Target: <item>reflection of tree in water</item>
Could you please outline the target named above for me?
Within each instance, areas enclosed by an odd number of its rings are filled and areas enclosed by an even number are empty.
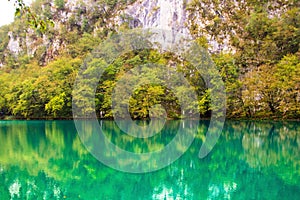
[[[274,199],[281,197],[285,197],[298,200],[300,180],[299,163],[300,127],[298,122],[246,122],[228,121],[225,125],[223,134],[211,153],[203,159],[199,160],[197,156],[209,122],[201,122],[198,128],[199,132],[193,144],[185,154],[171,165],[154,173],[140,174],[131,174],[119,172],[104,166],[89,154],[80,141],[72,122],[65,122],[61,121],[47,122],[40,122],[15,122],[11,124],[0,124],[0,139],[1,143],[0,150],[0,190],[1,198],[10,199],[10,193],[20,194],[20,199],[42,197],[49,199],[61,199],[65,197],[71,199],[157,199],[161,198],[172,199],[180,198],[185,199],[204,199],[225,198],[257,199],[261,198]],[[106,136],[113,142],[128,150],[137,151],[150,151],[164,147],[174,136],[172,132],[178,128],[178,121],[171,121],[167,123],[163,133],[154,136],[147,141],[134,138],[123,133],[115,127],[112,121],[106,121],[102,125]],[[86,134],[86,140],[92,139],[92,134]],[[86,125],[86,131],[94,128]],[[129,145],[138,140],[135,147]]]
[[[149,138],[136,138],[125,133],[121,130],[120,129],[114,121],[105,121],[105,123],[103,123],[103,131],[106,137],[108,137],[111,142],[123,149],[129,151],[138,153],[142,153],[161,150],[164,146],[170,142],[176,134],[180,123],[179,121],[172,121],[172,123],[168,122],[163,130],[154,130],[156,134],[153,136]],[[159,120],[155,122],[158,123],[163,123],[163,121],[159,121]],[[158,125],[154,127],[161,127],[161,125]],[[129,131],[135,131],[130,129],[129,129]],[[123,122],[126,123],[126,121]]]
[[[0,134],[1,141],[6,141],[0,147],[0,155],[1,163],[9,165],[17,165],[24,169],[28,168],[29,172],[34,175],[38,174],[39,170],[48,168],[51,161],[56,160],[61,160],[65,159],[66,152],[70,150],[71,145],[70,144],[76,136],[74,127],[69,126],[68,122],[28,122],[25,121],[16,123],[6,126],[5,134]]]
[[[300,128],[299,124],[291,122],[289,123],[280,123],[282,122],[271,123],[261,122],[263,123],[256,122],[252,122],[251,125],[252,128],[248,129],[248,133],[244,133],[242,141],[243,148],[245,152],[243,155],[243,157],[250,166],[264,171],[272,171],[285,181],[290,182],[299,183],[300,179],[300,171],[296,169],[300,164],[300,159],[299,161],[300,153],[300,138],[299,131],[300,133]]]

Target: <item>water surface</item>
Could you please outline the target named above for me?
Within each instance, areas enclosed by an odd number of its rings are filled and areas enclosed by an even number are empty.
[[[300,122],[277,122],[227,121],[222,134],[217,144],[205,159],[198,159],[198,153],[204,139],[209,121],[200,121],[196,138],[186,153],[171,165],[158,171],[142,174],[133,174],[117,171],[102,164],[89,153],[81,142],[72,121],[0,121],[0,199],[117,199],[213,199],[300,199]],[[133,138],[120,131],[113,121],[102,121],[101,124],[106,136],[115,144],[124,149],[134,152],[148,152],[162,148],[174,138],[174,134],[180,125],[179,121],[168,121],[161,132],[147,140]],[[178,144],[178,149],[182,148]]]

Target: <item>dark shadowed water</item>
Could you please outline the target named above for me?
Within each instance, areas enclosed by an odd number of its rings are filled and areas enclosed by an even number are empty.
[[[300,122],[279,122],[227,121],[217,144],[206,158],[198,159],[199,150],[205,138],[205,132],[209,123],[208,121],[200,121],[196,138],[186,153],[172,164],[160,170],[148,173],[134,174],[117,171],[102,164],[89,153],[81,142],[72,121],[0,121],[0,199],[101,199],[129,200],[134,199],[226,199],[300,199]],[[106,136],[115,144],[124,149],[134,152],[148,152],[162,148],[173,139],[180,123],[179,121],[168,121],[162,131],[148,140],[133,138],[120,131],[113,121],[102,121],[101,124]],[[127,165],[123,161],[120,165]],[[88,134],[86,140],[90,139]]]

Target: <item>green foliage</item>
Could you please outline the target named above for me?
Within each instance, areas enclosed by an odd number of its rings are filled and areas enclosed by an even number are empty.
[[[239,81],[239,76],[240,74],[239,69],[235,62],[234,56],[231,54],[226,54],[220,53],[222,54],[214,55],[213,60],[216,65],[223,80],[225,84],[226,92],[226,108],[227,116],[231,117],[238,116],[240,115],[243,110],[241,96],[242,84],[240,80]]]
[[[60,10],[63,10],[65,6],[65,0],[54,0],[54,3],[56,7]]]
[[[53,114],[54,117],[57,117],[57,115],[62,109],[63,111],[63,109],[65,105],[65,100],[66,96],[65,92],[64,92],[60,94],[56,96],[55,96],[52,98],[51,99],[45,106],[45,111],[49,112],[47,113],[49,114]]]
[[[100,41],[99,39],[94,37],[91,34],[85,33],[77,40],[71,41],[73,43],[68,46],[68,52],[73,58],[77,57],[81,57],[85,55],[87,54],[85,53],[91,52],[98,44],[99,46]]]
[[[299,58],[295,55],[286,55],[280,62],[274,66],[264,65],[258,69],[247,73],[246,77],[244,79],[244,83],[245,87],[243,91],[243,97],[244,105],[248,113],[248,117],[274,117],[295,118],[299,117],[299,74],[300,76],[299,67]]]
[[[37,118],[52,117],[56,118],[69,117],[71,113],[71,94],[73,81],[76,76],[76,72],[81,62],[79,59],[62,58],[48,64],[46,67],[41,68],[33,62],[17,69],[12,70],[8,73],[2,72],[0,78],[0,82],[5,82],[7,85],[7,89],[3,90],[3,98],[0,99],[0,110],[4,111],[6,115],[13,115],[22,118]]]
[[[267,1],[254,1],[250,0],[235,2],[229,1],[223,2],[221,7],[219,1],[209,0],[203,0],[201,1],[193,1],[188,4],[188,8],[192,14],[189,22],[189,26],[192,34],[197,38],[207,34],[217,42],[224,45],[225,37],[229,37],[229,43],[226,44],[232,49],[231,55],[226,52],[213,52],[213,57],[226,85],[227,99],[227,115],[230,117],[237,117],[264,118],[268,117],[277,118],[283,117],[288,118],[298,118],[299,90],[298,83],[300,79],[294,78],[299,76],[295,66],[297,66],[295,59],[299,59],[300,35],[299,1],[290,0],[288,1],[277,0]],[[204,28],[198,26],[196,18],[200,16],[203,18]],[[206,102],[204,98],[202,102]]]
[[[300,88],[299,84],[300,34],[300,28],[299,1],[291,0],[254,1],[250,0],[236,2],[230,1],[223,1],[220,7],[220,1],[210,0],[192,1],[186,6],[190,13],[189,20],[187,24],[198,45],[211,51],[211,56],[218,70],[203,69],[198,71],[189,63],[169,53],[164,53],[152,50],[135,51],[120,56],[113,61],[105,59],[115,54],[124,46],[123,42],[117,45],[106,44],[100,52],[105,52],[102,57],[91,58],[90,53],[103,41],[114,34],[115,30],[108,23],[116,8],[121,9],[130,2],[115,0],[104,0],[93,2],[94,8],[90,8],[82,2],[78,3],[79,8],[71,14],[70,18],[64,24],[60,23],[57,27],[51,28],[52,20],[59,22],[59,17],[62,10],[67,11],[64,0],[54,0],[54,10],[48,1],[40,0],[33,2],[32,7],[27,7],[22,0],[16,0],[15,21],[12,25],[0,27],[0,60],[3,65],[0,69],[0,111],[2,115],[23,118],[58,118],[71,117],[71,107],[72,95],[80,95],[78,106],[86,108],[85,112],[87,116],[93,111],[92,105],[88,105],[87,98],[94,92],[89,88],[80,85],[78,90],[86,93],[72,93],[74,80],[84,59],[89,67],[83,74],[94,80],[93,74],[97,74],[108,65],[101,78],[97,87],[95,101],[97,115],[107,118],[113,118],[111,96],[117,84],[120,80],[132,81],[133,77],[127,74],[131,70],[139,66],[150,64],[166,66],[171,72],[163,77],[164,70],[151,69],[145,70],[140,76],[136,76],[135,80],[144,83],[134,90],[129,100],[130,115],[135,119],[148,118],[153,110],[157,116],[164,115],[164,108],[169,118],[179,118],[188,112],[194,112],[192,108],[197,107],[202,117],[209,117],[212,109],[216,109],[219,105],[212,102],[211,94],[221,88],[217,81],[212,81],[213,89],[208,89],[203,78],[205,74],[213,77],[216,72],[220,74],[225,84],[226,96],[227,117],[271,118],[299,118]],[[10,39],[8,35],[9,31],[18,37],[22,51],[17,54],[10,52],[7,47]],[[207,36],[219,43],[227,45],[231,51],[212,51]],[[172,75],[181,72],[191,85],[189,89],[178,85],[178,78]],[[159,84],[149,84],[146,80],[157,80],[161,78],[179,87],[174,91],[166,87],[166,82]],[[179,101],[188,102],[193,91],[198,95],[197,101],[191,102],[186,110],[181,110]],[[27,37],[31,37],[35,43],[33,57],[28,55],[26,43]],[[143,48],[149,44],[141,43],[141,38],[137,37],[131,45],[138,48]],[[58,49],[43,43],[44,38],[60,43]],[[24,19],[38,33],[33,36],[29,34]],[[128,27],[126,23],[120,26],[120,31],[124,31]],[[203,19],[203,26],[197,25],[199,16]],[[201,58],[191,58],[197,61],[202,62]]]
[[[26,22],[28,23],[30,27],[39,32],[43,33],[47,31],[49,27],[50,27],[54,26],[54,22],[48,18],[43,19],[42,16],[37,15],[35,12],[33,12],[31,8],[25,4],[23,0],[14,0],[14,3],[16,7],[15,12],[15,17],[24,17]]]
[[[289,118],[295,117],[295,116],[299,117],[300,115],[300,87],[300,60],[299,56],[293,55],[286,55],[276,66],[275,73],[275,77],[277,81],[275,82],[278,90],[279,90],[279,99],[280,99],[278,108],[284,117]]]

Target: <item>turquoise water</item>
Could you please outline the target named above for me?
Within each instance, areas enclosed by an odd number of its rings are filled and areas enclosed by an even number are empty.
[[[132,199],[286,199],[300,199],[300,122],[273,122],[227,121],[220,137],[216,145],[207,157],[199,160],[198,155],[209,121],[200,122],[195,140],[185,154],[172,164],[160,170],[154,172],[138,174],[124,173],[103,165],[88,152],[79,137],[72,121],[0,121],[0,199]],[[105,134],[113,143],[124,149],[134,152],[147,152],[160,149],[169,143],[174,137],[174,133],[180,125],[180,121],[168,121],[162,131],[148,140],[144,139],[135,139],[121,132],[113,121],[102,121],[101,124]],[[92,128],[87,126],[85,130],[89,131]],[[127,165],[123,161],[120,165]],[[89,140],[89,135],[84,139]],[[176,148],[181,149],[180,145]]]

